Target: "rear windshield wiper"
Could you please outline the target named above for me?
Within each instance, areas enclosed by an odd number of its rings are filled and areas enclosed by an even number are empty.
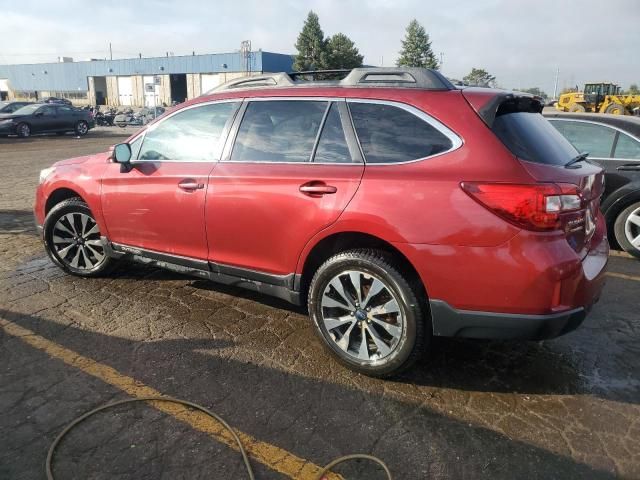
[[[588,152],[583,152],[576,156],[566,164],[565,163],[565,168],[579,168],[579,166],[573,166],[578,163],[586,160],[590,153]]]

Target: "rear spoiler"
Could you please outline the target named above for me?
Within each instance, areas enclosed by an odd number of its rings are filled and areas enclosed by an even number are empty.
[[[525,93],[483,88],[466,88],[462,90],[463,96],[484,122],[491,128],[496,117],[504,114],[520,112],[537,113],[541,113],[544,106],[544,102],[542,98]]]

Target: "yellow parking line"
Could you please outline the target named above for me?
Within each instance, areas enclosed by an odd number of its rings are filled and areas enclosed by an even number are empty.
[[[635,276],[629,275],[613,272],[606,272],[606,275],[612,277],[619,278],[636,281],[640,281],[640,276]]]
[[[128,376],[122,374],[113,368],[95,361],[57,344],[29,330],[4,319],[0,318],[0,325],[7,334],[19,338],[27,344],[48,354],[48,355],[116,387],[133,397],[163,396],[162,393]],[[283,449],[257,439],[248,434],[235,430],[251,458],[265,466],[290,478],[300,480],[314,480],[322,468]],[[227,430],[213,418],[199,411],[194,411],[180,405],[163,402],[150,402],[155,408],[168,414],[198,430],[208,434],[220,442],[236,450],[237,446],[233,438]],[[337,475],[330,475],[326,477],[336,480],[342,477]]]

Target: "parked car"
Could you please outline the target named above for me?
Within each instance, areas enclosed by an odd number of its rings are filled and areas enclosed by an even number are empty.
[[[70,100],[62,98],[54,97],[48,97],[41,102],[43,103],[51,103],[72,106],[72,102]]]
[[[19,101],[0,101],[0,114],[7,114],[12,113],[18,109],[23,107],[32,103],[33,102]]]
[[[589,158],[601,164],[605,170],[606,186],[602,201],[602,208],[612,241],[629,253],[640,258],[640,118],[629,116],[598,114],[570,114],[557,113],[544,115],[579,151],[590,153]]]
[[[0,135],[17,135],[21,137],[28,137],[33,134],[42,133],[56,133],[61,135],[67,132],[74,132],[79,136],[85,135],[90,129],[95,127],[95,122],[91,113],[87,110],[76,109],[67,105],[45,104],[32,104],[23,107],[10,114],[0,114]]]
[[[406,68],[353,69],[344,80],[333,82],[295,81],[286,73],[237,79],[209,94],[184,103],[106,153],[62,161],[41,172],[34,212],[50,259],[66,272],[87,278],[107,273],[117,259],[126,258],[265,293],[306,306],[321,340],[342,363],[368,375],[387,376],[406,368],[428,349],[432,336],[543,339],[563,334],[579,326],[601,293],[608,256],[605,222],[599,208],[604,176],[602,168],[589,162],[542,117],[540,100],[529,95],[484,88],[457,89],[437,71]]]

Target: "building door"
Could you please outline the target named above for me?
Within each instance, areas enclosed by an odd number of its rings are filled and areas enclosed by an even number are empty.
[[[133,86],[132,77],[117,77],[118,88],[119,104],[125,106],[129,106],[133,105]]]
[[[217,87],[221,82],[221,76],[218,74],[201,74],[201,94],[205,94],[209,91]]]
[[[0,79],[0,100],[4,100],[9,97],[8,96],[8,80],[6,79]]]
[[[170,74],[170,79],[171,101],[176,103],[180,103],[184,102],[187,98],[187,87],[186,74]]]

